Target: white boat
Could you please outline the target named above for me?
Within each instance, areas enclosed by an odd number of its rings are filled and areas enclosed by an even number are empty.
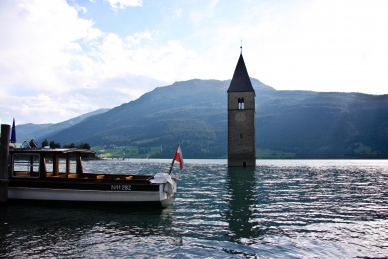
[[[27,148],[14,148],[9,150],[10,154],[10,158],[8,192],[8,200],[68,202],[87,202],[119,204],[127,206],[161,206],[166,207],[176,194],[177,188],[177,183],[179,178],[171,174],[173,163],[181,157],[180,148],[178,144],[179,154],[174,157],[169,173],[158,173],[154,175],[135,175],[111,174],[108,172],[105,174],[96,174],[84,171],[81,158],[96,153],[92,150],[69,148],[71,149]],[[181,160],[181,167],[183,164],[183,157]]]

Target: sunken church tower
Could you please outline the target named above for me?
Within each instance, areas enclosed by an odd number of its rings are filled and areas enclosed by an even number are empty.
[[[256,153],[255,122],[255,92],[252,86],[245,64],[241,51],[241,53],[229,87],[227,91],[228,99],[227,103],[228,109],[228,167],[254,167],[256,164]]]

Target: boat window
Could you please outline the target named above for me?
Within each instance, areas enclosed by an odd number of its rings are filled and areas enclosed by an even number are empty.
[[[77,172],[77,158],[76,154],[67,154],[59,156],[58,167],[60,175],[61,174],[76,174]]]
[[[40,159],[40,155],[38,154],[13,154],[13,159],[12,176],[15,177],[39,177]]]
[[[46,177],[51,177],[58,176],[59,172],[58,163],[58,155],[48,154],[45,156],[44,162],[46,170]]]

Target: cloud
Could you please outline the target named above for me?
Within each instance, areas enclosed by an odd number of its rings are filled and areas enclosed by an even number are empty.
[[[110,108],[135,99],[144,93],[162,85],[173,82],[176,78],[183,79],[188,75],[184,68],[196,55],[195,51],[185,49],[179,41],[169,41],[161,45],[153,43],[153,35],[158,33],[145,30],[122,38],[113,33],[105,33],[94,27],[93,21],[79,18],[76,7],[69,6],[63,1],[9,1],[0,2],[0,23],[7,26],[0,26],[0,35],[8,35],[0,38],[0,110],[0,118],[18,117],[18,123],[28,123],[58,122],[100,108]]]
[[[240,38],[243,40],[243,52],[248,71],[250,75],[278,89],[328,91],[359,92],[377,94],[387,94],[388,76],[383,70],[388,66],[388,36],[388,20],[386,14],[388,10],[388,1],[330,1],[314,0],[316,1],[276,2],[270,4],[266,2],[241,4],[241,9],[231,5],[228,15],[219,16],[217,12],[212,13],[212,19],[207,19],[206,24],[192,34],[190,40],[201,39],[206,39],[207,47],[201,51],[200,61],[207,69],[199,69],[197,76],[201,78],[230,78],[239,53]],[[202,19],[203,15],[192,20],[194,24]],[[220,2],[216,8],[228,8]],[[229,64],[229,68],[224,64]]]
[[[89,20],[79,19],[77,12],[74,8],[70,7],[63,1],[34,1],[36,2],[24,1],[17,2],[11,1],[2,1],[0,5],[0,14],[2,26],[0,26],[0,35],[4,35],[0,42],[0,81],[8,85],[24,85],[25,88],[29,88],[39,91],[45,91],[53,93],[59,93],[64,91],[65,87],[56,76],[56,68],[65,67],[71,57],[64,51],[70,51],[74,46],[74,42],[84,37],[92,27],[93,23]]]
[[[191,21],[195,24],[199,24],[206,20],[206,21],[211,18],[214,17],[217,4],[220,1],[218,0],[213,0],[209,1],[206,1],[206,4],[204,5],[199,5],[200,7],[190,12],[189,16]]]
[[[66,1],[20,0],[2,0],[0,5],[0,120],[16,117],[19,123],[59,122],[99,108],[110,108],[132,100],[157,87],[177,81],[193,79],[231,79],[239,55],[240,40],[243,39],[243,54],[250,75],[277,89],[328,91],[368,92],[378,94],[387,93],[388,75],[384,70],[388,65],[388,21],[386,17],[388,2],[375,0],[367,1],[330,1],[262,2],[248,1],[240,2],[204,1],[200,4],[175,2],[169,10],[176,13],[174,18],[179,18],[179,22],[163,21],[163,12],[155,20],[147,19],[147,26],[137,20],[131,20],[125,33],[114,32],[105,27],[106,32],[97,27],[98,21],[92,20],[93,15],[85,8],[74,3],[70,6]],[[142,6],[142,1],[112,1],[115,10],[132,6]],[[107,10],[117,18],[119,13]]]
[[[121,9],[125,9],[127,7],[142,6],[142,0],[106,0],[108,1],[110,5],[113,10]]]
[[[381,1],[354,1],[350,3],[346,1],[315,1],[303,6],[295,12],[293,16],[285,17],[288,24],[281,24],[283,32],[273,36],[276,44],[273,49],[267,52],[272,55],[272,61],[268,67],[277,71],[277,75],[272,75],[273,85],[279,88],[314,89],[321,91],[339,91],[370,92],[372,85],[375,89],[373,93],[387,93],[384,89],[388,82],[388,78],[384,75],[383,67],[388,67],[388,52],[386,47],[388,43],[388,35],[382,32],[388,31],[388,21],[385,14],[388,10],[388,3]],[[285,81],[279,77],[280,71]]]
[[[179,8],[173,11],[174,15],[174,17],[180,18],[182,15],[182,10],[183,9]]]
[[[95,79],[122,77],[127,74],[148,76],[160,81],[169,82],[174,82],[177,78],[181,79],[185,74],[185,65],[189,64],[191,60],[197,57],[196,51],[191,50],[187,50],[181,45],[180,41],[169,41],[164,45],[158,45],[154,48],[146,43],[152,44],[152,34],[147,31],[143,32],[128,36],[123,39],[117,35],[112,33],[105,34],[98,38],[86,44],[89,48],[89,51],[83,52],[75,59],[83,71],[82,75],[91,82]]]
[[[29,122],[38,123],[59,121],[75,114],[74,110],[80,108],[81,112],[84,108],[83,104],[68,96],[68,86],[58,76],[58,69],[65,68],[73,56],[68,54],[79,47],[76,41],[83,38],[92,28],[93,23],[88,20],[78,18],[77,10],[67,5],[65,1],[0,1],[0,8],[0,58],[0,116],[4,122],[9,118],[16,117],[18,122]]]

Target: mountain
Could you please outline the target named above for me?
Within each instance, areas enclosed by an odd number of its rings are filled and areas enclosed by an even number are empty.
[[[42,140],[45,138],[50,138],[50,135],[57,133],[78,123],[91,116],[103,113],[110,109],[98,109],[98,110],[88,113],[79,116],[66,121],[54,124],[50,123],[46,124],[34,124],[30,123],[17,125],[17,139],[19,143],[25,141],[29,142],[32,139],[38,140]],[[41,142],[37,142],[38,144]]]
[[[250,78],[256,93],[256,145],[258,150],[269,152],[268,157],[321,158],[388,158],[388,95],[371,95],[356,93],[324,93],[308,91],[277,91],[256,79]],[[101,114],[93,116],[50,136],[51,140],[62,143],[88,143],[92,146],[114,145],[121,146],[135,146],[142,148],[163,147],[163,151],[154,155],[154,157],[170,157],[179,142],[186,158],[215,158],[226,157],[227,145],[227,91],[230,81],[192,79],[188,81],[177,82],[169,86],[159,87],[135,100],[121,105]]]
[[[29,141],[32,139],[37,139],[35,138],[41,136],[41,132],[44,132],[45,129],[55,124],[50,123],[42,124],[41,124],[26,123],[28,124],[24,124],[16,125],[17,139],[17,141],[21,143],[24,141]]]
[[[298,158],[388,158],[388,95],[375,96],[357,93],[322,93],[303,91],[277,91],[275,98],[258,105],[257,110],[257,146],[285,152],[291,152],[296,154]]]

